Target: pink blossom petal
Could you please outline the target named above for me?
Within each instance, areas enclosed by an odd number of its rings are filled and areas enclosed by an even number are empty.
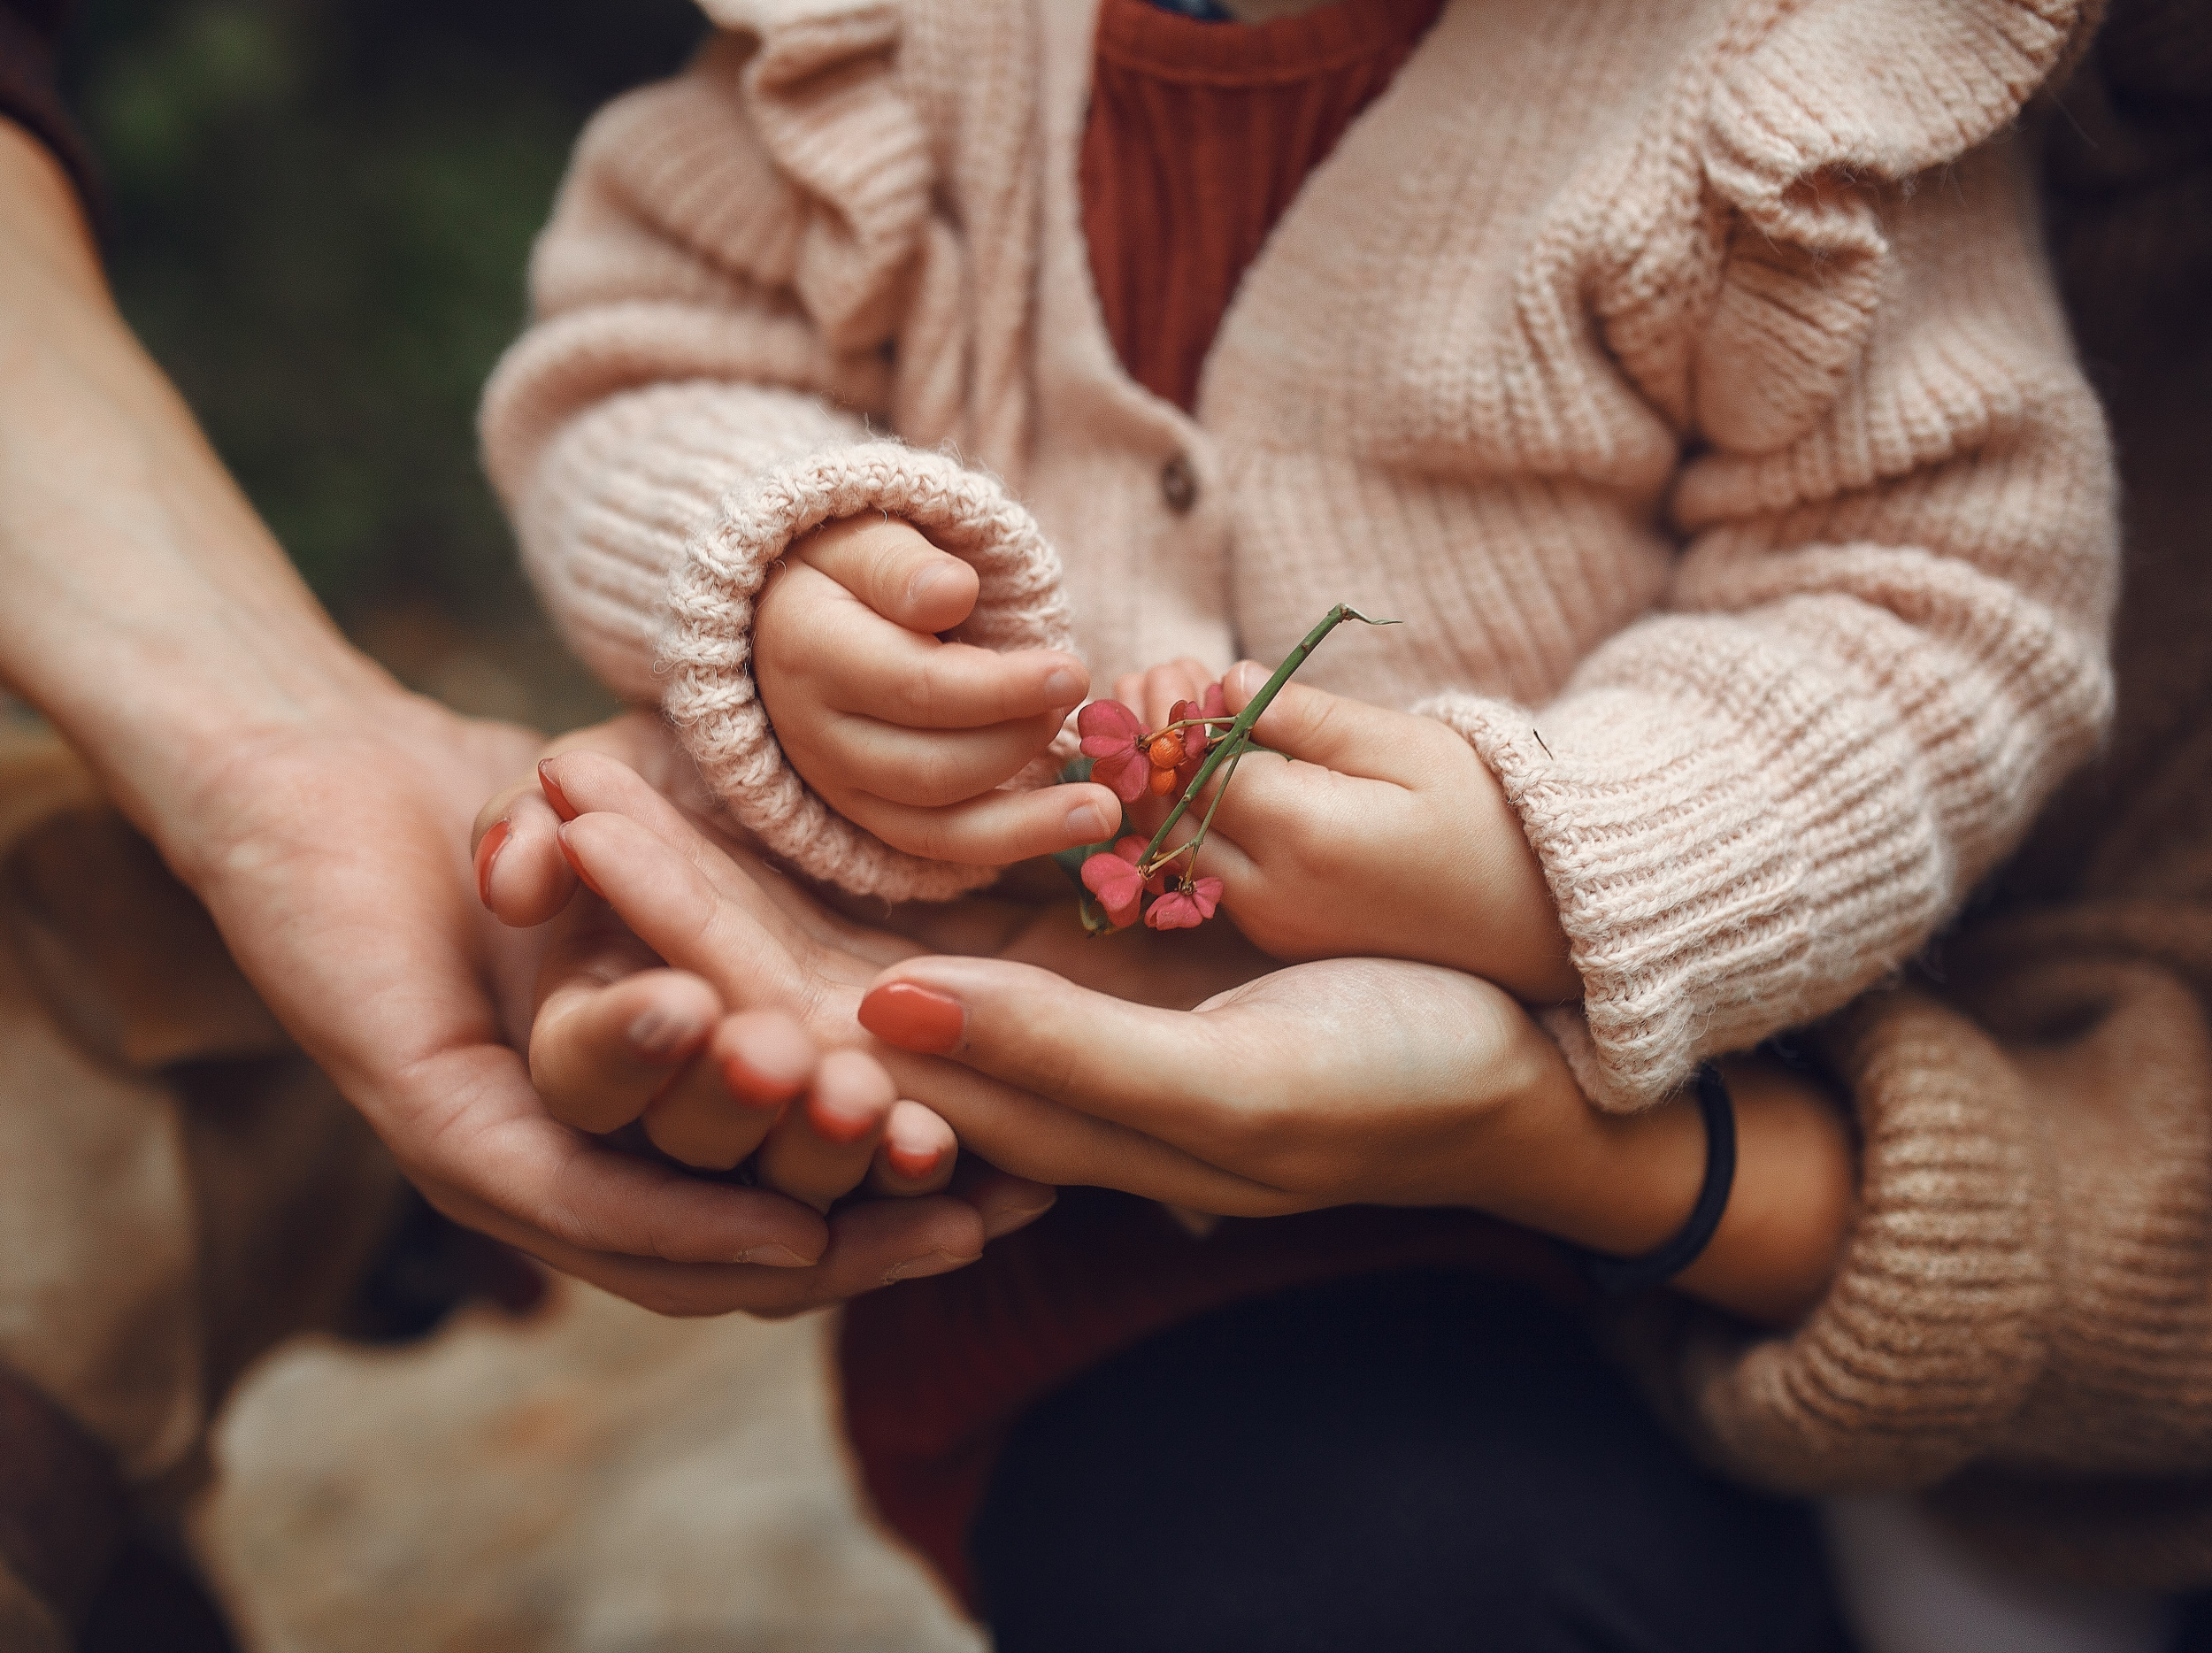
[[[1156,898],[1144,917],[1148,926],[1158,930],[1194,927],[1202,922],[1205,916],[1192,896],[1182,890],[1172,890]]]
[[[1137,715],[1120,702],[1110,699],[1091,702],[1079,710],[1077,719],[1079,732],[1083,737],[1083,750],[1087,755],[1099,756],[1125,744],[1133,745],[1143,730]],[[1103,742],[1102,749],[1094,750],[1093,742]]]
[[[1110,922],[1118,927],[1132,924],[1138,915],[1143,892],[1143,882],[1133,865],[1113,853],[1100,853],[1086,858],[1081,870],[1082,882],[1104,908]]]
[[[1222,683],[1217,682],[1208,686],[1204,692],[1202,703],[1202,715],[1210,719],[1228,716],[1225,691]]]
[[[1115,753],[1095,757],[1091,776],[1093,780],[1108,787],[1125,803],[1133,803],[1144,795],[1148,784],[1150,767],[1143,754],[1131,746]]]
[[[1113,851],[1134,866],[1141,863],[1149,842],[1146,840],[1132,834],[1122,838],[1112,846]],[[1156,896],[1165,890],[1168,875],[1164,870],[1155,873],[1144,881],[1145,890]]]
[[[1217,877],[1200,877],[1188,886],[1188,893],[1204,919],[1215,916],[1224,893],[1224,881]]]

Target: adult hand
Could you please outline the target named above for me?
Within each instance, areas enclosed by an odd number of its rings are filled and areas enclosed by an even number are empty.
[[[526,1022],[541,942],[492,923],[477,902],[468,870],[466,823],[473,802],[526,762],[539,742],[526,731],[465,721],[433,705],[394,694],[347,728],[315,727],[247,743],[211,765],[166,824],[163,848],[216,917],[242,965],[281,1019],[366,1116],[410,1176],[440,1210],[582,1278],[664,1312],[787,1312],[849,1296],[895,1274],[974,1258],[987,1232],[1041,1203],[1006,1209],[1007,1188],[856,1209],[832,1221],[781,1196],[701,1180],[619,1151],[549,1118],[510,1038]]]
[[[1119,999],[1016,954],[1065,964],[1118,960],[1120,971],[1210,954],[1196,937],[1133,934],[1068,950],[1057,938],[1076,930],[1069,900],[995,938],[992,959],[925,956],[915,943],[836,918],[742,850],[719,842],[629,769],[598,752],[571,751],[545,764],[545,785],[561,796],[567,821],[556,826],[569,857],[660,958],[707,981],[725,1004],[789,1012],[824,1044],[859,1044],[882,1057],[902,1089],[952,1123],[965,1148],[1003,1169],[1042,1181],[1096,1183],[1223,1214],[1265,1215],[1348,1203],[1504,1205],[1509,1217],[1536,1213],[1525,1180],[1499,1188],[1500,1132],[1560,1115],[1594,1121],[1554,1048],[1510,999],[1487,984],[1439,968],[1365,959],[1302,966],[1209,993],[1187,971],[1171,1003],[1198,1004],[1197,1014]],[[1215,965],[1233,982],[1253,973],[1249,954]],[[1693,1119],[1684,1157],[1699,1158]]]
[[[1702,1185],[1706,1145],[1696,1110],[1679,1103],[1621,1119],[1589,1107],[1556,1051],[1515,1003],[1486,984],[1440,968],[1385,960],[1339,960],[1275,971],[1227,931],[1083,938],[1065,896],[1041,912],[966,903],[933,938],[983,957],[923,954],[912,942],[839,919],[603,757],[575,753],[548,765],[547,781],[564,796],[568,850],[663,958],[701,973],[728,1002],[787,1011],[824,1042],[856,1042],[856,1019],[882,1038],[872,1049],[902,1088],[954,1124],[969,1150],[1039,1181],[1099,1184],[1223,1214],[1261,1216],[1350,1202],[1471,1206],[1602,1250],[1636,1255],[1676,1232]],[[1815,1088],[1769,1065],[1730,1064],[1740,1156],[1735,1196],[1709,1249],[1681,1278],[1682,1288],[1751,1318],[1786,1322],[1815,1299],[1825,1281],[1853,1195],[1852,1154],[1835,1109]]]
[[[908,1261],[976,1256],[994,1207],[945,1200],[866,1211],[837,1227],[795,1203],[695,1180],[615,1152],[549,1119],[505,1039],[526,1014],[537,943],[504,934],[483,917],[468,879],[466,821],[480,799],[523,767],[537,740],[523,731],[470,722],[409,696],[343,642],[210,449],[187,408],[115,312],[74,196],[45,149],[0,119],[0,679],[48,716],[212,912],[249,977],[442,1209],[570,1271],[655,1307],[672,1310],[788,1309],[845,1294]],[[814,1264],[780,1270],[732,1262],[746,1256]]]

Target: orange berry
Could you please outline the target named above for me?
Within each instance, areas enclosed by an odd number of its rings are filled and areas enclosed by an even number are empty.
[[[1150,772],[1149,790],[1156,796],[1165,796],[1176,788],[1178,777],[1173,767],[1156,768]]]
[[[1164,733],[1152,738],[1147,747],[1147,755],[1156,771],[1171,771],[1183,762],[1186,755],[1184,741],[1179,734]]]

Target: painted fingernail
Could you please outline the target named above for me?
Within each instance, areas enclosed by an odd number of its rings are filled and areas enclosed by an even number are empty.
[[[931,1175],[941,1162],[945,1149],[941,1144],[917,1150],[894,1142],[887,1142],[884,1151],[890,1168],[907,1180],[918,1181]]]
[[[887,1271],[883,1278],[886,1284],[938,1274],[967,1265],[978,1260],[976,1257],[957,1257],[944,1250],[939,1249],[901,1264]]]
[[[1045,694],[1049,703],[1056,706],[1075,704],[1081,699],[1085,686],[1076,673],[1065,668],[1056,668],[1048,675],[1044,684]]]
[[[767,1244],[747,1249],[734,1258],[734,1262],[778,1268],[798,1268],[813,1266],[812,1263],[782,1244]]]
[[[857,1014],[862,1026],[895,1046],[922,1053],[945,1053],[958,1045],[964,1028],[965,1011],[956,1000],[907,981],[887,983],[871,991],[863,1000]]]
[[[1002,1210],[984,1219],[984,1229],[987,1240],[995,1240],[1026,1226],[1048,1211],[1056,1200],[1056,1196],[1046,1200],[1042,1204]]]
[[[563,823],[557,833],[557,841],[564,857],[583,884],[593,895],[603,897],[603,894],[583,865],[568,839],[566,822]]]
[[[537,773],[541,789],[551,807],[564,821],[573,819],[579,812],[568,800],[557,782],[549,773],[550,759],[541,761],[537,766]]]
[[[826,1103],[818,1095],[810,1099],[807,1120],[818,1135],[833,1145],[848,1146],[866,1137],[883,1124],[884,1114],[879,1109],[869,1108],[849,1111],[836,1109]]]
[[[646,1061],[655,1063],[671,1062],[704,1030],[696,1020],[653,1008],[641,1012],[628,1027],[626,1034],[634,1055]]]
[[[725,1085],[733,1098],[742,1105],[761,1110],[779,1111],[804,1088],[803,1078],[795,1082],[762,1073],[737,1057],[726,1057],[721,1065]]]
[[[489,887],[494,862],[512,833],[510,820],[503,819],[489,827],[478,845],[474,859],[474,867],[480,901],[488,909],[492,905]]]

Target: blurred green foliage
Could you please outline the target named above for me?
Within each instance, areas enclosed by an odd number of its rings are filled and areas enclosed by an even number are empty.
[[[703,28],[687,0],[82,0],[65,58],[65,78],[105,173],[110,268],[123,310],[200,414],[214,442],[323,599],[349,624],[409,604],[480,631],[524,604],[509,537],[477,465],[472,411],[486,373],[523,320],[523,266],[580,125],[609,96],[679,66]]]

